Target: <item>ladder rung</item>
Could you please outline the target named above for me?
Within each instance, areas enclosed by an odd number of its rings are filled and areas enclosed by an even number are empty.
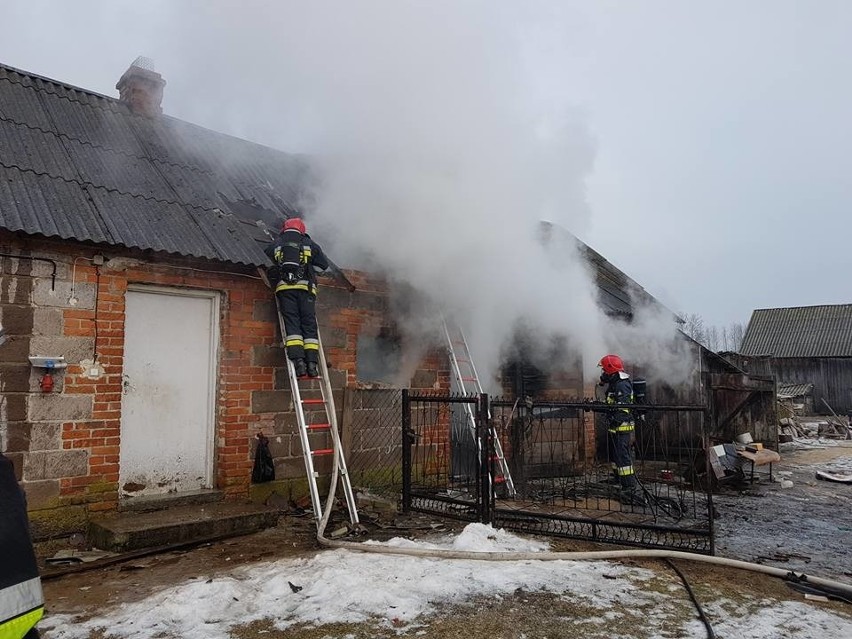
[[[309,430],[319,430],[328,429],[330,428],[330,424],[326,423],[319,423],[317,424],[312,424],[305,427]]]
[[[325,404],[325,400],[323,399],[303,399],[300,401],[304,404],[314,404],[312,405],[321,404]]]
[[[460,379],[464,382],[473,382],[477,381],[475,377],[463,377]]]
[[[311,451],[312,455],[317,456],[327,455],[332,454],[334,453],[334,449],[317,449],[319,450]]]
[[[503,476],[498,476],[494,478],[494,483],[499,484],[504,483],[506,482],[506,478]]]
[[[463,363],[470,363],[470,360],[465,358],[456,358],[458,362]]]

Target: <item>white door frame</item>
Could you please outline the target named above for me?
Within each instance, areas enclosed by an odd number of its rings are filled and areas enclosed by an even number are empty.
[[[210,422],[205,439],[205,449],[204,454],[206,477],[206,482],[211,488],[216,489],[215,475],[214,452],[218,422],[216,409],[218,392],[219,346],[221,340],[220,329],[220,311],[222,292],[217,290],[184,288],[171,287],[138,283],[128,283],[127,292],[136,292],[208,299],[212,301],[209,354],[211,364],[208,376],[208,406],[210,418]]]

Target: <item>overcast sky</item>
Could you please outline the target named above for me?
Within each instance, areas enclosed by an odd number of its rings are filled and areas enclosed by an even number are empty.
[[[852,144],[852,84],[849,80],[852,55],[852,2],[842,1],[765,1],[532,3],[502,11],[513,15],[532,92],[541,87],[540,100],[568,102],[585,132],[576,143],[592,147],[590,169],[583,168],[589,215],[572,217],[575,232],[675,311],[699,313],[713,325],[748,320],[753,308],[852,302],[852,189],[848,157]],[[342,4],[279,2],[159,2],[2,0],[3,34],[0,44],[0,62],[112,96],[117,78],[137,55],[150,56],[168,83],[164,101],[165,113],[288,150],[303,151],[304,130],[291,124],[308,120],[280,117],[288,86],[305,86],[294,79],[302,62],[315,73],[339,74],[336,64],[310,64],[326,46],[321,29],[288,48],[282,41],[281,75],[276,73],[276,33],[285,41],[302,20],[315,25],[327,18],[339,40],[351,23]],[[405,67],[407,55],[435,60],[435,73],[465,63],[463,50],[442,51],[439,36],[432,52],[408,46],[409,37],[400,37],[398,66]],[[393,34],[396,28],[380,1],[362,2],[360,20],[350,25],[369,40],[371,27]],[[476,13],[500,3],[422,3],[446,11],[445,28],[476,21]],[[358,33],[344,40],[355,58]]]

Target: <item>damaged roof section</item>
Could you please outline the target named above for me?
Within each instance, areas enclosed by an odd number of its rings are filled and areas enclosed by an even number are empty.
[[[544,246],[558,250],[575,250],[578,256],[587,263],[597,289],[597,301],[607,314],[631,319],[639,306],[653,306],[664,310],[672,316],[673,320],[678,321],[677,316],[665,307],[634,280],[565,228],[551,222],[541,221],[539,227],[540,238]]]
[[[755,310],[747,327],[740,352],[745,355],[766,355],[777,358],[830,357],[852,357],[852,304],[844,304]]]
[[[790,399],[805,396],[812,393],[814,386],[812,383],[783,383],[779,382],[777,389],[777,397],[780,399]]]
[[[257,220],[271,226],[300,199],[300,188],[308,174],[307,164],[294,156],[166,116],[150,117],[134,114],[125,102],[0,65],[0,226],[11,231],[163,252],[247,265],[266,264],[261,243],[267,240]]]

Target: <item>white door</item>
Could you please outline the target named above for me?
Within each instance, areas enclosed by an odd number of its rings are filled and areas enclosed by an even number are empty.
[[[121,427],[119,489],[122,497],[155,495],[211,488],[213,479],[214,406],[218,333],[218,297],[215,293],[182,291],[178,289],[139,288],[127,290],[126,299],[125,340]]]

